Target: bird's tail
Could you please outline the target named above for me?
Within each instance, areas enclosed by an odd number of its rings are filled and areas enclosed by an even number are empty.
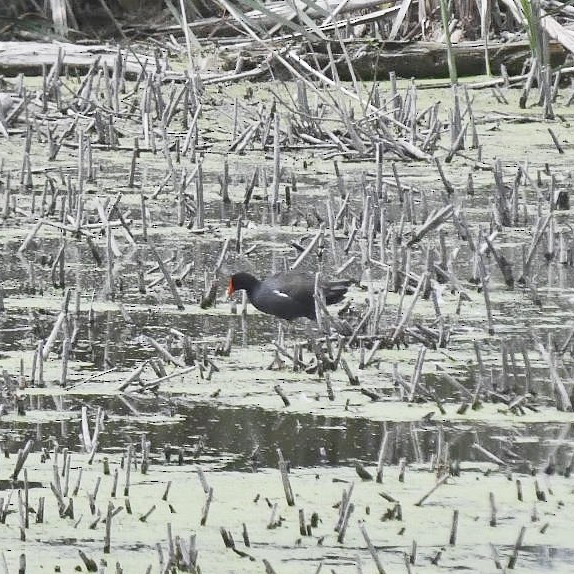
[[[335,304],[341,301],[344,297],[348,289],[353,282],[352,280],[342,279],[343,280],[331,281],[324,286],[323,289],[327,305]]]

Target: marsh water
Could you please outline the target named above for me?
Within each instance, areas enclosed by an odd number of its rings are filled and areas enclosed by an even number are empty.
[[[36,219],[24,216],[40,198],[47,177],[62,185],[76,174],[77,149],[63,148],[55,162],[48,162],[43,137],[32,140],[33,187],[23,192],[16,186],[24,141],[23,129],[1,145],[2,174],[12,174],[11,214],[0,226],[0,266],[6,309],[0,313],[0,366],[6,381],[21,381],[17,392],[6,385],[0,431],[3,452],[12,457],[31,439],[34,454],[57,445],[74,453],[82,450],[82,406],[93,417],[99,407],[106,413],[98,442],[100,455],[123,457],[127,446],[149,441],[154,480],[189,481],[198,468],[208,469],[223,496],[213,525],[242,524],[235,517],[237,484],[246,484],[246,491],[271,489],[277,483],[278,448],[293,468],[301,497],[308,506],[329,490],[326,508],[337,502],[327,486],[317,487],[317,478],[322,471],[331,488],[341,478],[347,485],[355,479],[355,466],[376,467],[383,437],[388,436],[383,460],[395,475],[402,458],[412,471],[414,486],[403,493],[409,505],[434,483],[435,458],[447,444],[448,458],[464,463],[467,474],[453,497],[469,520],[486,524],[488,491],[495,491],[503,500],[500,549],[510,554],[518,526],[531,520],[526,511],[512,507],[507,478],[555,480],[556,499],[550,500],[543,513],[547,518],[556,509],[554,539],[546,543],[541,533],[524,551],[523,571],[567,572],[574,548],[564,535],[565,515],[572,504],[572,487],[565,475],[572,459],[571,413],[557,412],[548,366],[536,351],[539,340],[560,355],[559,373],[571,394],[574,363],[568,337],[573,326],[574,268],[571,262],[545,257],[541,247],[531,266],[532,286],[507,288],[492,255],[486,254],[496,333],[488,334],[483,293],[475,281],[471,250],[450,224],[443,227],[449,252],[455,252],[456,274],[470,298],[461,304],[451,286],[436,288],[450,338],[445,348],[428,349],[421,377],[447,409],[444,415],[430,400],[401,401],[395,373],[410,378],[421,349],[417,342],[377,350],[372,363],[361,369],[360,348],[349,348],[344,354],[361,383],[352,387],[340,369],[330,375],[335,397],[328,399],[324,377],[292,369],[289,363],[270,369],[276,357],[273,342],[283,336],[286,345],[323,336],[317,325],[304,319],[287,324],[249,309],[245,316],[235,314],[223,291],[228,273],[242,268],[264,277],[291,264],[303,246],[328,219],[327,202],[339,185],[332,158],[313,148],[293,148],[281,156],[285,173],[282,190],[297,177],[289,206],[283,199],[279,213],[268,208],[269,176],[260,175],[249,207],[243,207],[244,190],[255,169],[270,173],[270,149],[248,149],[243,155],[227,153],[233,102],[240,98],[247,118],[272,97],[264,85],[237,85],[228,94],[210,87],[200,125],[206,226],[199,230],[176,224],[177,203],[172,190],[157,192],[166,170],[163,156],[149,153],[138,161],[136,190],[127,186],[131,154],[95,149],[95,179],[85,183],[86,208],[94,222],[99,221],[95,204],[122,193],[122,209],[138,240],[134,246],[115,230],[114,297],[110,297],[106,262],[97,264],[87,243],[68,233],[65,238],[64,286],[54,287],[52,265],[64,239],[58,230],[44,226],[25,251],[17,252]],[[452,202],[464,209],[472,229],[499,230],[495,241],[519,277],[535,225],[544,215],[551,172],[559,189],[571,192],[571,109],[557,105],[560,119],[551,124],[567,153],[555,152],[538,107],[520,111],[514,103],[504,109],[489,91],[475,91],[472,99],[482,145],[480,162],[475,149],[443,166],[456,191]],[[356,571],[355,553],[369,558],[355,523],[349,547],[330,542],[323,556],[319,541],[304,553],[292,530],[287,536],[268,526],[260,535],[262,556],[272,556],[281,572],[313,571],[321,559],[341,572]],[[155,387],[118,389],[130,372],[158,355],[147,337],[160,341],[174,356],[182,353],[180,332],[186,335],[218,366],[208,380],[197,370]],[[382,171],[390,179],[394,162],[404,186],[414,189],[409,231],[421,225],[430,211],[443,205],[442,184],[431,163],[389,160]],[[521,202],[522,215],[518,225],[498,229],[492,218],[493,173],[483,166],[502,158],[505,178],[510,185],[520,163],[540,185],[525,185]],[[38,343],[49,338],[67,287],[74,290],[67,334],[75,333],[66,382],[61,385],[62,343],[60,336],[44,366],[45,388],[33,387],[30,375]],[[169,290],[160,282],[142,294],[138,289],[138,259],[144,259],[146,284],[161,276],[141,239],[140,188],[148,197],[148,234],[175,275],[189,263],[192,271],[177,285],[186,307],[178,311]],[[376,171],[372,161],[338,161],[351,210],[360,213],[365,191],[372,188]],[[456,414],[467,397],[441,377],[438,367],[446,368],[465,388],[474,390],[478,373],[475,344],[480,347],[488,388],[511,399],[486,401],[482,408]],[[472,534],[449,566],[480,571],[493,567],[487,544],[491,533],[481,531],[481,550],[473,548]],[[355,326],[365,310],[368,292],[359,255],[344,273],[362,284],[349,290],[347,319]],[[449,528],[438,503],[409,530],[431,558],[444,544],[427,538],[439,520],[441,529]],[[306,261],[305,267],[329,275],[346,260],[346,235],[335,236],[336,249],[326,248]],[[233,243],[241,216],[242,250],[230,248],[218,276],[220,283],[215,308],[199,307],[226,238]],[[124,562],[136,547],[154,552],[154,540],[140,522],[131,539],[117,544]],[[412,541],[386,533],[384,546],[396,568]],[[404,206],[389,184],[388,224],[403,229]],[[405,309],[398,293],[391,293],[384,314],[386,326],[395,324]],[[569,247],[573,241],[569,210],[554,214],[554,224]],[[428,300],[416,305],[412,320],[434,327],[435,311]],[[219,183],[224,158],[229,159],[231,205],[222,204]],[[206,563],[217,566],[220,543],[216,528],[205,542]],[[451,102],[451,90],[421,90],[420,108],[435,101]],[[369,521],[372,492],[362,483],[361,520]],[[412,270],[424,270],[426,251],[415,247],[409,257]],[[230,356],[218,356],[214,350],[232,329],[233,341]],[[370,278],[377,292],[383,289],[387,271],[373,266]],[[526,394],[531,408],[521,412],[508,408],[509,401]],[[140,506],[148,500],[150,483],[141,478]],[[280,384],[292,403],[286,407],[273,389]],[[95,554],[101,550],[86,533],[82,540]],[[476,504],[473,480],[486,488]],[[154,380],[159,374],[147,366],[142,380]],[[99,233],[94,240],[104,254],[106,238]],[[468,173],[474,176],[474,194],[467,195]],[[42,464],[35,462],[29,473],[43,475]],[[384,260],[390,246],[372,256]],[[521,354],[525,348],[530,356],[528,370]],[[477,444],[505,464],[493,462]],[[182,165],[190,170],[195,163],[184,157]],[[376,401],[359,390],[376,391]],[[230,565],[226,572],[249,571]],[[495,486],[483,486],[492,473]],[[440,248],[434,234],[428,244]],[[512,102],[519,92],[508,90]],[[443,507],[453,508],[447,495]],[[13,463],[4,466],[5,479]],[[57,536],[54,546],[66,546]]]

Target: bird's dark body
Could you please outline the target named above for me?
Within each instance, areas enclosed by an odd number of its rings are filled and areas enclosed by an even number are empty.
[[[233,275],[230,282],[230,291],[245,289],[249,300],[259,311],[285,319],[290,320],[300,317],[305,317],[316,320],[314,293],[315,289],[315,276],[311,273],[291,271],[276,274],[261,281],[246,272],[240,272]],[[340,280],[336,281],[319,281],[327,305],[338,303],[342,300],[350,284],[350,280]]]

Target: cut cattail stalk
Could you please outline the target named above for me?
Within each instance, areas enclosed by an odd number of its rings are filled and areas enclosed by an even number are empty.
[[[523,496],[522,483],[520,479],[516,479],[517,497],[518,501],[522,502],[523,500]]]
[[[337,539],[338,543],[343,544],[346,531],[349,519],[351,515],[354,510],[354,503],[350,502],[346,505],[340,527],[339,528]]]
[[[63,341],[62,348],[62,362],[60,382],[60,387],[66,387],[68,368],[68,363],[71,345],[70,340],[67,336]]]
[[[521,282],[525,282],[530,276],[530,270],[532,261],[538,245],[540,242],[546,230],[550,223],[550,221],[553,216],[552,210],[543,220],[539,220],[533,235],[533,237],[529,248],[523,264],[523,272]]]
[[[127,497],[129,496],[130,482],[133,453],[133,448],[130,443],[127,450],[127,456],[126,469],[124,491],[124,496]]]
[[[39,497],[37,510],[36,513],[36,523],[43,523],[44,519],[44,515],[45,497],[41,496],[43,497]]]
[[[409,562],[412,566],[416,563],[417,551],[417,544],[416,540],[413,540],[412,543],[411,548],[411,552],[409,556]]]
[[[291,485],[289,480],[288,471],[288,465],[284,458],[282,454],[281,449],[277,449],[278,459],[278,463],[287,503],[290,506],[294,506],[295,504],[294,496]]]
[[[205,205],[204,200],[203,177],[203,170],[200,162],[197,167],[196,186],[196,203],[195,226],[196,230],[200,230],[204,229],[205,223]]]
[[[139,517],[139,521],[142,522],[146,522],[148,517],[155,511],[156,507],[155,503],[154,505],[152,505],[148,511]]]
[[[391,338],[392,342],[396,341],[402,332],[412,313],[415,305],[422,290],[428,279],[428,272],[425,272],[420,279],[416,289],[412,297],[410,305],[406,312],[402,314],[400,321],[395,330]]]
[[[58,316],[50,334],[43,348],[42,355],[43,360],[47,360],[49,356],[51,349],[66,318],[66,311],[61,311]]]
[[[280,385],[275,385],[273,388],[276,393],[280,396],[283,402],[285,407],[289,407],[290,406],[290,402],[287,396],[283,390]]]
[[[454,209],[452,204],[448,204],[448,205],[437,211],[429,215],[429,216],[423,225],[413,236],[407,243],[407,246],[412,246],[421,240],[425,235],[445,222],[452,214]]]
[[[452,195],[455,191],[452,185],[447,179],[442,168],[442,166],[438,157],[435,157],[434,160],[436,166],[440,177],[448,196]],[[443,197],[443,199],[448,199],[446,198]]]
[[[33,441],[29,439],[23,449],[19,449],[16,464],[13,472],[11,475],[11,477],[14,481],[17,480],[19,474],[22,469],[31,450],[33,445]]]
[[[459,515],[459,511],[460,510],[456,509],[453,512],[453,516],[450,535],[449,540],[449,544],[452,546],[456,545],[457,532],[458,526]]]
[[[352,372],[348,364],[345,359],[341,357],[340,362],[341,366],[345,372],[348,378],[351,385],[359,385],[360,383],[359,378],[355,375]]]
[[[202,296],[200,303],[200,309],[206,309],[214,307],[217,299],[218,280],[214,279],[210,282],[208,290]]]
[[[477,443],[471,444],[471,448],[480,452],[489,459],[493,462],[502,466],[506,466],[507,463]]]
[[[383,483],[383,475],[384,459],[387,447],[389,434],[386,430],[384,430],[379,449],[377,466],[376,475],[376,483]]]
[[[109,554],[111,547],[111,526],[114,507],[111,501],[108,504],[106,520],[104,544],[103,550],[104,554]]]
[[[513,552],[508,562],[507,567],[510,570],[514,569],[516,562],[518,558],[518,552],[522,546],[524,538],[526,531],[526,527],[522,526],[517,539],[514,546]]]
[[[298,513],[299,523],[299,530],[301,535],[303,536],[307,536],[307,530],[305,522],[305,516],[304,509],[299,509]]]
[[[366,529],[365,524],[361,522],[359,525],[359,528],[367,545],[367,547],[375,563],[377,570],[378,574],[385,574],[385,571],[375,548]]]
[[[492,528],[497,526],[497,509],[495,501],[494,493],[490,491],[489,496],[489,501],[491,513],[490,516],[490,520],[489,524]]]
[[[229,195],[229,161],[227,155],[224,160],[223,167],[223,173],[220,177],[221,193],[222,201],[227,204],[231,202]]]
[[[151,239],[148,239],[148,245],[158,264],[165,278],[171,292],[176,302],[178,310],[184,310],[185,307],[181,298],[177,290],[176,284],[156,249]]]
[[[119,469],[115,468],[114,471],[112,486],[111,492],[110,495],[113,499],[116,497],[118,481],[119,481]]]
[[[549,127],[548,128],[547,127],[548,131],[549,132],[555,146],[559,153],[560,154],[564,154],[564,150],[561,145],[558,139],[553,130]]]
[[[309,254],[314,248],[320,240],[322,241],[324,234],[324,224],[321,224],[319,229],[313,238],[303,252],[299,256],[296,260],[290,267],[291,270],[294,270],[298,268],[300,264],[304,261]]]
[[[130,385],[138,382],[142,373],[144,369],[148,363],[148,361],[144,361],[130,373],[123,383],[118,387],[118,391],[123,391]]]
[[[461,384],[440,365],[437,365],[437,370],[440,371],[442,378],[449,383],[456,389],[465,395],[469,398],[473,398],[473,393],[468,389]]]
[[[406,466],[406,458],[402,457],[399,461],[399,471],[398,478],[399,482],[403,483],[404,481]]]
[[[96,562],[85,554],[82,550],[78,550],[80,557],[86,568],[87,572],[96,572],[98,571],[98,567]]]
[[[500,556],[496,547],[491,543],[490,544],[491,554],[494,562],[495,564],[496,569],[502,569],[502,564],[500,558]]]
[[[209,492],[210,487],[207,481],[207,479],[204,472],[203,471],[199,466],[197,470],[198,474],[198,477],[202,486],[202,488],[205,494],[208,494]]]
[[[539,485],[538,480],[535,480],[534,483],[535,492],[537,500],[545,502],[546,500],[546,496],[545,492],[541,489]]]
[[[20,539],[21,543],[26,541],[26,534],[25,529],[26,531],[25,520],[25,514],[27,514],[27,507],[26,510],[22,497],[22,491],[18,489],[18,511],[19,519]]]
[[[247,523],[243,523],[242,526],[242,536],[244,543],[246,547],[251,547],[248,531],[246,524]]]
[[[171,479],[167,484],[163,496],[162,494],[162,499],[163,501],[167,501],[169,492],[172,484],[172,483]]]
[[[277,210],[279,206],[279,193],[281,170],[280,152],[281,146],[280,119],[279,113],[276,111],[274,115],[274,135],[273,174],[273,183],[272,206],[273,210]]]
[[[161,344],[151,337],[146,335],[145,339],[167,362],[170,362],[179,367],[184,368],[185,365],[182,359],[175,357],[165,348]]]
[[[224,242],[218,259],[215,266],[214,273],[216,275],[218,274],[222,266],[226,256],[229,247],[230,239],[231,238],[226,238]]]
[[[408,398],[408,402],[413,402],[415,398],[417,384],[421,374],[425,356],[427,348],[423,345],[421,345],[417,359],[411,379],[411,387]]]
[[[445,474],[438,480],[437,481],[433,487],[415,503],[415,506],[422,506],[425,501],[443,484],[444,484],[449,477],[449,475]]]
[[[573,409],[571,401],[568,392],[567,392],[564,384],[559,375],[552,356],[540,342],[537,342],[536,346],[545,361],[548,365],[550,373],[550,378],[552,382],[556,399],[556,408],[560,411],[572,411]]]
[[[479,251],[477,254],[478,258],[478,266],[479,270],[482,289],[484,298],[487,317],[488,331],[489,335],[494,335],[495,331],[494,326],[494,322],[488,282],[488,279],[486,271],[486,267],[484,263],[482,253],[481,255]]]
[[[348,490],[343,489],[342,493],[341,500],[339,507],[339,514],[338,518],[337,523],[334,528],[335,531],[339,531],[343,521],[347,506],[350,504],[352,495],[354,490],[354,483],[351,484]]]
[[[197,365],[193,365],[186,368],[164,376],[160,377],[141,386],[142,390],[150,389],[158,386],[162,383],[179,376],[182,376],[196,369],[197,369]]]
[[[207,522],[208,515],[211,503],[213,498],[213,494],[214,490],[213,487],[210,487],[206,497],[202,511],[200,522],[200,526],[205,526]]]

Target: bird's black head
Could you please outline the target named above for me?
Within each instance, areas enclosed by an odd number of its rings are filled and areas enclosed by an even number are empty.
[[[239,272],[232,275],[229,282],[227,292],[227,294],[230,296],[237,290],[243,289],[249,292],[259,283],[258,279],[252,275],[246,272]]]

